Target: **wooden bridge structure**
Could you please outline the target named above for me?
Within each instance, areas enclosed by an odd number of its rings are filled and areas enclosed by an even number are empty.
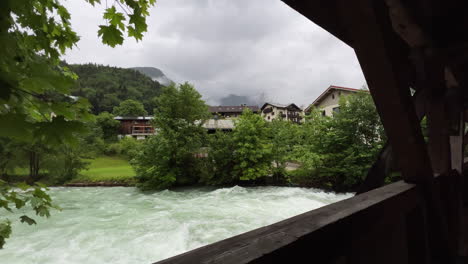
[[[467,263],[467,228],[468,184],[463,163],[465,134],[465,112],[468,102],[468,0],[315,0],[311,1],[295,0],[282,0],[288,5],[353,48],[357,56],[388,137],[388,143],[371,169],[362,190],[352,198],[336,203],[164,260],[158,263],[336,263]],[[404,180],[399,182],[381,187],[385,176],[392,168],[401,171]],[[427,135],[423,135],[420,124],[424,117],[427,121]]]

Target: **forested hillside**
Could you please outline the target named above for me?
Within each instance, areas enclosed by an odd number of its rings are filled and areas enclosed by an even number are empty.
[[[147,76],[133,69],[128,69],[92,64],[86,64],[80,65],[77,64],[68,66],[80,77],[72,91],[72,95],[83,97],[87,98],[93,106],[92,110],[95,115],[104,111],[112,112],[114,106],[118,106],[123,101],[129,99],[137,100],[142,103],[149,114],[152,114],[155,106],[154,99],[161,92],[161,84]]]

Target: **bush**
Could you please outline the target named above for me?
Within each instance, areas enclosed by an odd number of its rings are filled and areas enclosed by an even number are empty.
[[[117,143],[112,143],[106,146],[104,150],[104,154],[110,156],[114,156],[121,155],[122,153],[122,146],[120,142],[115,142]]]
[[[145,141],[146,140],[138,140],[132,137],[124,137],[118,142],[120,146],[120,154],[124,156],[127,160],[131,160],[136,157],[141,150],[142,147]]]

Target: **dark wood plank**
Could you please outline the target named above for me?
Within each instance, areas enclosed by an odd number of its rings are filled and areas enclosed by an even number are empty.
[[[360,194],[382,186],[384,185],[385,179],[389,174],[392,170],[397,170],[394,160],[391,145],[386,142],[379,154],[376,160],[369,170],[363,183],[359,188],[356,194]],[[412,98],[414,102],[415,110],[417,116],[419,121],[420,121],[424,118],[427,98],[427,89],[419,89],[413,96]]]
[[[413,105],[408,84],[402,79],[398,69],[410,63],[408,59],[409,50],[405,43],[393,31],[388,15],[385,17],[385,7],[382,2],[378,9],[380,13],[376,15],[372,1],[362,0],[358,1],[341,1],[342,5],[338,14],[347,22],[349,30],[353,32],[353,45],[381,119],[390,143],[401,168],[404,179],[409,182],[416,183],[426,183],[432,181],[433,175],[431,165],[422,133]]]
[[[292,0],[281,0],[285,3],[312,21],[319,26],[323,27],[327,31],[348,45],[352,46],[352,41],[347,34],[346,28],[338,17],[330,14],[336,14],[336,0],[316,0],[312,1]]]

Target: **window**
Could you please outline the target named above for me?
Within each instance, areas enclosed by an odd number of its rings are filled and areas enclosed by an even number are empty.
[[[335,99],[335,95],[333,93],[332,95],[332,99]]]
[[[270,120],[270,116],[268,116],[267,119]]]
[[[339,113],[340,112],[340,108],[338,107],[334,107],[333,110],[334,113]]]
[[[275,112],[272,112],[271,115],[274,116]]]
[[[324,111],[326,110],[322,111],[322,116],[326,116],[326,111]]]

